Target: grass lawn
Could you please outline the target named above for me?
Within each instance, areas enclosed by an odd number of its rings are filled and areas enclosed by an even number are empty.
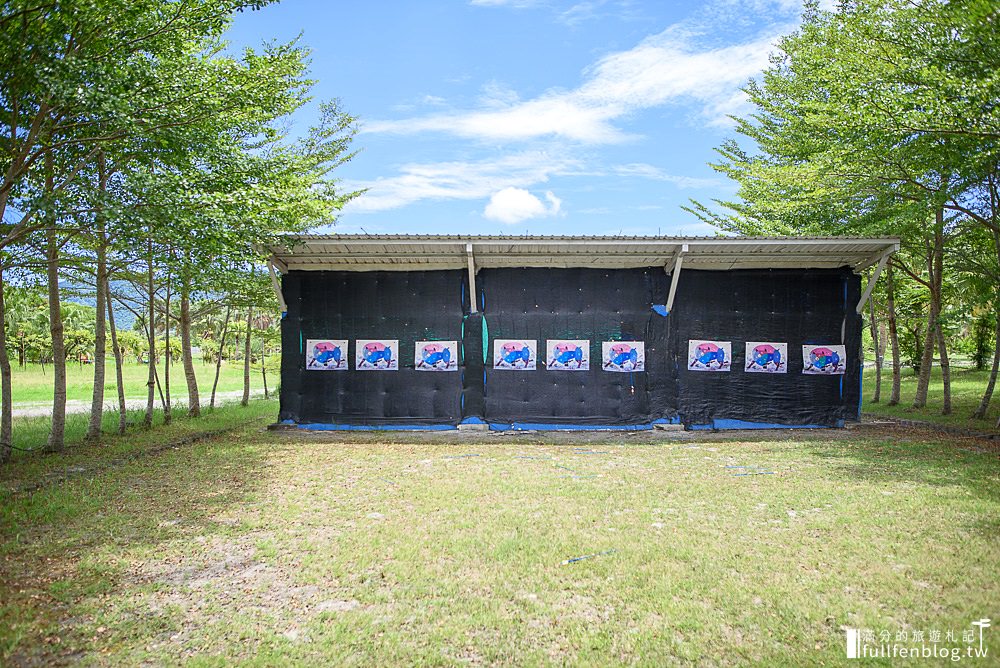
[[[964,369],[952,369],[952,395],[953,413],[948,416],[941,415],[942,399],[943,394],[940,371],[936,366],[932,371],[932,380],[929,388],[927,406],[921,409],[913,409],[912,404],[918,379],[909,368],[904,369],[901,381],[901,402],[895,406],[886,405],[891,392],[891,372],[883,373],[882,400],[879,404],[870,403],[874,390],[875,374],[873,369],[865,369],[863,411],[897,418],[928,421],[987,432],[998,431],[995,426],[1000,413],[1000,386],[996,391],[986,420],[974,420],[969,418],[980,402],[988,381],[989,372]]]
[[[52,403],[52,367],[31,364],[22,370],[14,363],[12,371],[12,399],[15,404],[37,402]],[[93,366],[69,362],[67,366],[67,395],[69,400],[90,400],[93,390]],[[146,396],[147,366],[128,362],[122,369],[127,398],[141,398]],[[241,361],[222,364],[218,392],[243,390],[243,367]],[[207,398],[210,394],[215,371],[215,366],[196,361],[195,366],[200,392]],[[179,362],[171,365],[171,391],[175,396],[186,397],[186,385],[182,366]],[[117,387],[113,358],[106,366],[105,402],[117,402]],[[262,389],[263,385],[258,366],[251,374],[251,388]],[[268,378],[269,388],[273,389],[278,380],[278,373],[269,369]],[[156,368],[162,385],[164,371],[162,363]]]
[[[639,435],[481,435],[268,433],[259,428],[275,412],[274,402],[255,402],[248,415],[235,406],[218,412],[219,424],[246,422],[250,413],[263,417],[232,434],[133,459],[27,494],[0,493],[0,663],[77,661],[105,665],[451,665],[474,663],[602,665],[613,664],[798,665],[845,664],[845,627],[887,631],[955,631],[959,648],[972,620],[1000,617],[1000,474],[997,452],[980,443],[890,427],[867,426],[828,432]],[[0,490],[65,466],[66,458],[25,458],[0,473]],[[187,424],[183,421],[144,437],[73,455],[79,467],[124,447],[138,452]],[[990,657],[972,665],[996,664],[1000,629],[984,633]],[[593,554],[593,558],[562,565],[569,558]]]

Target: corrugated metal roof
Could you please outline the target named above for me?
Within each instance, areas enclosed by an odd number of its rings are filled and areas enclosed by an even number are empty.
[[[283,272],[298,270],[349,270],[354,271],[463,269],[469,266],[470,256],[476,268],[522,267],[570,267],[625,268],[663,266],[669,269],[681,254],[685,268],[720,270],[750,268],[829,268],[848,267],[860,271],[876,262],[884,255],[899,249],[899,240],[895,238],[803,237],[678,237],[656,236],[496,236],[470,235],[289,235],[286,243],[266,247],[276,266]]]

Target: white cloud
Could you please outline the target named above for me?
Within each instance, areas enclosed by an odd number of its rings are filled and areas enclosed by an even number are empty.
[[[721,179],[680,176],[669,174],[654,166],[644,163],[631,163],[613,167],[613,172],[619,176],[630,177],[637,177],[672,183],[679,188],[693,188],[716,187],[724,183]]]
[[[550,191],[546,192],[544,196],[548,204],[542,202],[538,197],[526,190],[520,188],[508,187],[493,194],[483,213],[485,218],[501,222],[505,224],[515,224],[528,219],[558,215],[561,208],[561,200]]]
[[[573,5],[568,9],[562,12],[559,17],[562,22],[570,26],[574,26],[586,21],[596,18],[598,11],[608,0],[588,0]]]
[[[346,190],[367,188],[368,192],[345,205],[344,213],[370,213],[394,209],[423,200],[459,200],[482,199],[506,188],[523,188],[547,181],[551,176],[575,173],[579,166],[578,161],[540,151],[528,151],[476,162],[461,161],[433,163],[414,163],[401,166],[399,175],[368,181],[352,181],[343,183]]]
[[[363,132],[408,134],[431,131],[485,140],[523,140],[552,136],[590,144],[618,142],[629,137],[614,123],[638,111],[681,101],[693,102],[701,108],[700,114],[708,125],[728,124],[726,115],[741,112],[746,101],[738,89],[751,77],[767,66],[772,44],[787,28],[750,42],[700,50],[691,31],[675,26],[640,42],[632,49],[608,55],[585,70],[583,83],[571,91],[552,89],[535,98],[522,101],[511,95],[487,95],[489,102],[484,108],[398,120],[375,121],[366,125]]]
[[[500,82],[494,80],[483,86],[481,95],[479,101],[482,106],[491,109],[502,109],[516,104],[520,102],[519,94],[510,87]]]

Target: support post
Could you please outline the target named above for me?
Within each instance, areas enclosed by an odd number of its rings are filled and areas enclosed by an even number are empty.
[[[472,243],[467,243],[466,248],[468,267],[468,272],[470,299],[470,313],[477,313],[476,270]]]
[[[282,320],[287,315],[287,305],[284,299],[280,284],[278,280],[274,264],[270,258],[269,258],[267,262],[272,285],[274,291],[280,306]]]
[[[667,312],[670,313],[672,309],[684,256],[688,251],[688,244],[683,244],[675,256],[673,269],[671,273],[671,282],[666,307]]]
[[[857,305],[856,310],[858,314],[862,313],[874,287],[891,254],[891,251],[884,254],[879,261],[872,276],[867,285]]]

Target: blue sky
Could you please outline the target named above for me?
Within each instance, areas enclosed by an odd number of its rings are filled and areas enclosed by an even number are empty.
[[[256,12],[239,15],[228,36],[235,46],[258,45],[266,39],[290,40],[300,33],[311,50],[316,99],[340,98],[344,108],[361,120],[357,158],[337,172],[345,187],[370,189],[343,211],[332,231],[348,233],[605,234],[710,234],[714,232],[679,207],[690,199],[731,198],[736,187],[707,166],[721,140],[734,134],[726,115],[748,112],[740,87],[765,66],[776,38],[795,29],[800,11],[799,0],[710,0],[702,2],[495,0],[384,2],[326,2],[314,0],[288,0]],[[309,125],[315,106],[300,111],[297,128]]]

